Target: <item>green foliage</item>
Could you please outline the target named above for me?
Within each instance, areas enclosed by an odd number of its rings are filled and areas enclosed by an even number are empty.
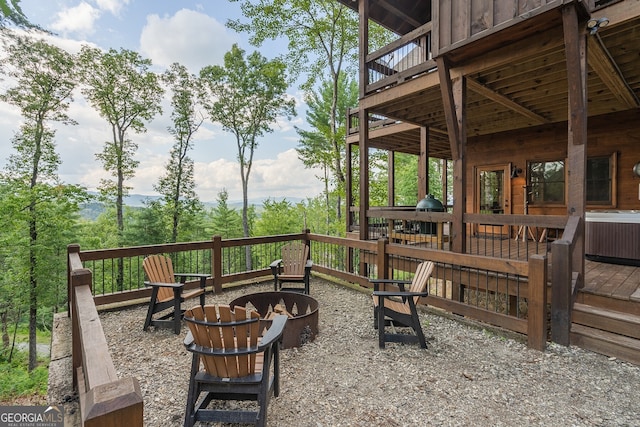
[[[395,188],[396,198],[395,203],[399,206],[415,206],[418,201],[418,156],[401,153],[395,154]]]
[[[259,236],[279,235],[284,234],[297,233],[303,230],[304,225],[300,211],[285,199],[281,201],[277,201],[270,199],[263,201],[263,210],[255,225],[254,235]]]
[[[20,7],[20,0],[0,0],[0,29],[8,25],[8,24],[12,24],[18,27],[28,29],[36,29],[41,30],[40,27],[30,22]]]
[[[248,196],[248,184],[255,151],[258,145],[258,139],[266,133],[272,132],[271,125],[275,123],[279,116],[291,117],[295,115],[295,102],[286,95],[287,86],[285,65],[279,60],[268,61],[257,51],[245,57],[245,52],[234,43],[231,50],[224,55],[224,66],[207,66],[201,70],[200,75],[204,89],[201,93],[201,100],[212,121],[221,124],[224,130],[233,134],[236,139],[238,161],[240,165],[243,194],[243,230],[245,236],[249,237]]]
[[[11,363],[7,359],[5,353],[8,353],[5,348],[0,354],[0,401],[10,401],[17,397],[37,394],[43,397],[47,395],[48,375],[48,360],[40,360],[40,364],[31,371],[28,370],[28,356],[27,352],[14,350]]]
[[[218,193],[217,206],[213,208],[210,215],[211,219],[210,228],[207,229],[210,235],[218,235],[225,239],[243,237],[242,221],[242,217],[235,209],[231,209],[227,204],[228,198],[228,192],[224,189]]]
[[[174,137],[175,141],[170,153],[169,161],[165,166],[165,173],[153,188],[163,196],[164,208],[171,220],[169,238],[170,243],[178,241],[178,233],[184,215],[194,215],[197,211],[202,210],[202,206],[195,192],[194,167],[194,161],[187,155],[193,147],[192,138],[204,120],[202,116],[197,110],[196,95],[199,88],[199,82],[196,76],[190,75],[185,66],[175,63],[163,75],[164,82],[168,84],[172,92],[171,104],[173,109],[171,116],[174,126],[168,128],[170,134]]]
[[[167,243],[168,230],[165,219],[165,213],[163,208],[158,201],[148,201],[145,207],[139,208],[125,207],[125,228],[123,236],[123,242],[125,246],[134,246]]]
[[[356,81],[348,79],[345,74],[341,74],[337,80],[338,85],[336,93],[332,82],[328,80],[323,81],[319,89],[310,93],[307,97],[308,108],[307,113],[307,123],[312,127],[310,131],[296,128],[301,141],[296,149],[299,157],[307,167],[318,167],[322,169],[324,175],[319,177],[324,183],[327,223],[331,222],[330,216],[335,213],[340,217],[340,201],[344,196],[343,160],[345,156],[345,149],[346,125],[344,119],[347,113],[348,108],[356,106],[358,101],[358,86]],[[330,193],[334,196],[337,203],[332,207]],[[337,94],[337,104],[334,106],[334,98]]]
[[[109,123],[111,140],[106,142],[102,151],[96,155],[106,169],[116,180],[102,180],[100,190],[108,200],[115,200],[118,237],[121,237],[124,229],[123,216],[123,197],[128,193],[125,181],[133,176],[138,163],[134,158],[138,145],[128,137],[129,129],[138,134],[146,131],[145,123],[161,112],[160,102],[164,91],[160,85],[158,76],[150,71],[151,61],[143,58],[136,52],[124,49],[118,51],[111,49],[106,52],[84,45],[78,56],[80,80],[83,84],[82,92],[96,111]]]
[[[0,99],[20,108],[23,122],[12,140],[13,153],[1,178],[0,186],[9,190],[1,191],[3,208],[0,212],[12,227],[1,230],[2,240],[14,246],[0,248],[3,264],[11,273],[3,275],[2,292],[0,306],[7,304],[29,309],[29,371],[36,367],[36,334],[39,307],[48,307],[55,310],[64,303],[66,270],[64,242],[68,240],[79,202],[87,199],[83,188],[58,184],[57,169],[60,162],[54,143],[55,130],[50,127],[50,122],[75,123],[66,113],[75,87],[75,63],[70,54],[41,40],[36,40],[26,37],[13,37],[4,44],[7,52],[3,70],[15,84],[0,95]]]

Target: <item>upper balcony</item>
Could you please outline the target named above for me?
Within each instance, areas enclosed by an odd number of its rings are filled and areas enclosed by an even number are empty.
[[[390,119],[429,127],[431,133],[438,132],[446,139],[447,129],[437,64],[437,59],[444,56],[456,74],[466,76],[468,90],[467,101],[467,134],[471,137],[567,120],[568,84],[562,9],[573,3],[579,11],[580,21],[586,27],[587,18],[607,16],[610,24],[588,37],[588,115],[592,116],[638,108],[640,88],[640,58],[632,53],[640,50],[640,40],[637,36],[640,14],[637,2],[614,0],[545,0],[529,1],[507,0],[493,1],[469,0],[371,1],[367,3],[369,19],[378,23],[398,35],[398,39],[374,52],[363,52],[361,79],[362,96],[360,106]],[[351,0],[338,0],[357,11],[359,3]]]

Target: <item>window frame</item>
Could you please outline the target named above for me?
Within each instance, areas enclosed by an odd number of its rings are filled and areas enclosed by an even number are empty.
[[[609,158],[609,172],[610,194],[610,199],[602,202],[592,201],[588,200],[588,194],[586,194],[586,204],[587,208],[615,208],[617,204],[617,152],[612,152],[614,153],[607,154],[588,156],[587,161],[594,159]],[[589,188],[588,187],[585,181],[585,194]],[[584,179],[588,180],[588,176]]]
[[[567,159],[565,158],[560,159],[556,158],[554,159],[543,159],[527,160],[527,169],[526,173],[527,185],[527,191],[533,193],[534,187],[531,180],[532,175],[531,172],[531,165],[535,163],[547,163],[562,162],[563,171],[562,190],[562,195],[563,199],[560,201],[534,201],[532,197],[528,195],[527,200],[528,205],[536,207],[559,207],[566,206],[567,200]]]

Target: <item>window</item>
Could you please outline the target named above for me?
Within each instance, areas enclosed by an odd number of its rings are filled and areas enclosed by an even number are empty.
[[[528,165],[529,188],[530,192],[529,197],[529,203],[534,204],[564,204],[565,200],[565,169],[563,159],[556,161],[550,161],[530,162]]]
[[[529,191],[529,203],[540,205],[565,204],[565,161],[551,161],[529,162],[528,167]],[[616,157],[615,153],[608,156],[597,156],[588,158],[586,168],[586,195],[587,205],[604,206],[616,206],[615,193]]]
[[[587,204],[592,205],[600,205],[615,206],[614,191],[615,161],[616,157],[614,154],[610,156],[593,157],[587,159],[586,196]]]

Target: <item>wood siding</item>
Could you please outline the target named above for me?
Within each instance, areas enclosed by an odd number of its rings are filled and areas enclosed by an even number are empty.
[[[522,21],[522,20],[561,6],[565,2],[561,0],[504,0],[500,1],[484,0],[436,0],[433,5],[435,9],[433,15],[436,22],[437,36],[437,43],[435,47],[439,53],[443,53],[471,40],[479,38]]]
[[[567,153],[567,123],[531,127],[523,130],[469,138],[467,148],[467,183],[475,183],[475,169],[479,166],[501,163],[509,163],[524,170],[519,178],[511,179],[512,214],[524,214],[524,192],[523,187],[526,183],[527,162],[533,161],[566,159]],[[615,206],[609,206],[605,209],[634,210],[640,209],[640,178],[635,176],[632,171],[633,166],[640,161],[640,128],[639,113],[636,109],[625,113],[617,113],[590,118],[588,124],[587,157],[604,156],[615,153],[617,161],[616,178],[617,185],[616,194],[617,202]],[[566,205],[540,207],[542,206],[529,205],[529,215],[541,214],[566,215]],[[474,202],[474,185],[466,185],[467,212],[473,212]],[[588,205],[586,209],[598,209]]]

